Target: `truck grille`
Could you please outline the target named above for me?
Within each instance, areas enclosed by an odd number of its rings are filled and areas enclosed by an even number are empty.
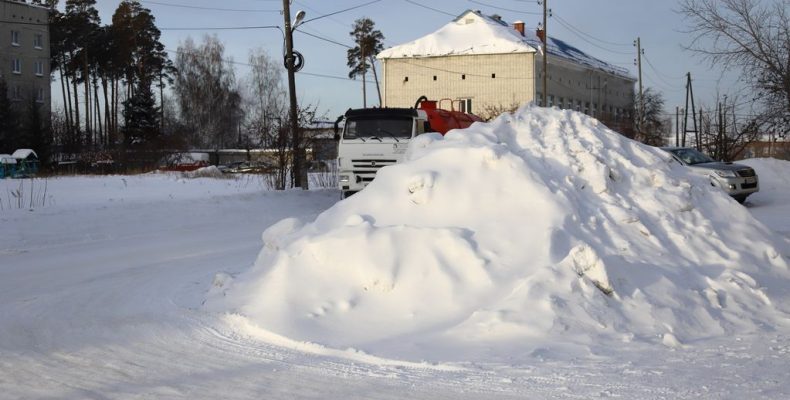
[[[749,168],[748,169],[744,169],[738,170],[735,172],[741,177],[753,177],[755,176],[755,172],[753,169]]]
[[[744,189],[750,189],[758,187],[756,182],[754,183],[747,183],[741,184],[741,188]]]
[[[384,159],[352,159],[351,161],[354,168],[356,169],[358,168],[367,170],[370,169],[374,171],[382,167],[395,164],[398,160]]]

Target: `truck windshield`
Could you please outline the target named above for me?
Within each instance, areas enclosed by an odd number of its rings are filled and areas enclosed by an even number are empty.
[[[412,118],[399,118],[388,117],[384,118],[357,118],[346,121],[343,139],[360,139],[377,138],[381,139],[388,138],[393,138],[398,140],[411,138],[413,122]]]

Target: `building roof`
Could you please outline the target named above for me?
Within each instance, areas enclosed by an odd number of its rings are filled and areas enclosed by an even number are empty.
[[[16,164],[17,162],[15,158],[8,154],[0,154],[0,164]]]
[[[12,155],[13,158],[18,159],[26,159],[32,155],[37,159],[38,157],[36,153],[31,149],[17,149]]]
[[[523,36],[511,26],[497,17],[487,16],[476,10],[467,10],[454,20],[432,33],[407,43],[389,48],[377,54],[379,59],[432,57],[462,55],[474,55],[542,52],[542,42],[533,30],[526,30]],[[601,70],[628,79],[634,80],[628,70],[608,63],[593,57],[566,42],[550,36],[547,47],[550,56],[559,57],[573,63],[579,64],[589,68]]]
[[[528,53],[533,53],[537,50],[523,40],[518,32],[512,29],[503,29],[502,25],[489,18],[477,12],[468,10],[452,21],[431,34],[422,37],[411,42],[389,48],[379,53],[377,57],[381,59],[394,58],[431,57],[458,55]]]

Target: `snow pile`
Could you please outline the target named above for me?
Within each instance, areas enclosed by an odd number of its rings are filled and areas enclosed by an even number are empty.
[[[624,138],[585,115],[566,110],[527,107],[491,122],[445,135],[425,134],[411,142],[406,162],[382,169],[368,188],[324,212],[314,222],[305,224],[295,219],[285,219],[263,232],[264,246],[254,266],[239,276],[219,275],[206,300],[207,309],[241,314],[259,327],[290,338],[342,348],[351,347],[382,356],[438,360],[502,359],[560,349],[588,349],[602,344],[637,341],[677,347],[698,338],[774,329],[787,321],[790,273],[768,230],[737,203],[674,163],[661,151]]]

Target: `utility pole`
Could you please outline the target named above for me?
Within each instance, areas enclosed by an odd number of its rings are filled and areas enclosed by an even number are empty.
[[[686,105],[684,111],[683,131],[681,143],[681,146],[686,146],[686,136],[688,132],[695,132],[695,144],[699,151],[700,141],[698,138],[698,131],[696,111],[694,103],[693,89],[690,72],[687,73],[686,96]],[[688,130],[689,100],[691,101],[691,114],[693,121],[694,127],[693,131]],[[703,121],[700,117],[700,123]]]
[[[634,43],[637,48],[637,59],[636,61],[638,69],[639,91],[639,106],[638,117],[636,122],[636,126],[637,130],[641,132],[645,109],[644,104],[642,75],[641,58],[643,51],[641,47],[641,39],[639,36]]]
[[[681,111],[679,106],[676,106],[676,118],[675,135],[675,139],[674,146],[678,147],[679,146],[680,136],[680,111]]]
[[[302,139],[298,124],[297,101],[295,83],[295,57],[293,49],[293,30],[291,25],[290,6],[290,0],[283,0],[284,29],[286,49],[285,62],[288,72],[288,80],[290,104],[290,123],[292,143],[292,149],[293,165],[292,170],[294,187],[300,187],[305,190],[308,190],[307,173],[304,163],[304,150],[302,144]]]
[[[549,10],[547,6],[548,0],[541,0],[543,7],[543,75],[543,84],[542,103],[544,107],[548,106],[547,100],[548,94],[547,78],[548,74],[547,60],[548,56],[548,52],[547,45],[548,40],[547,19]]]

